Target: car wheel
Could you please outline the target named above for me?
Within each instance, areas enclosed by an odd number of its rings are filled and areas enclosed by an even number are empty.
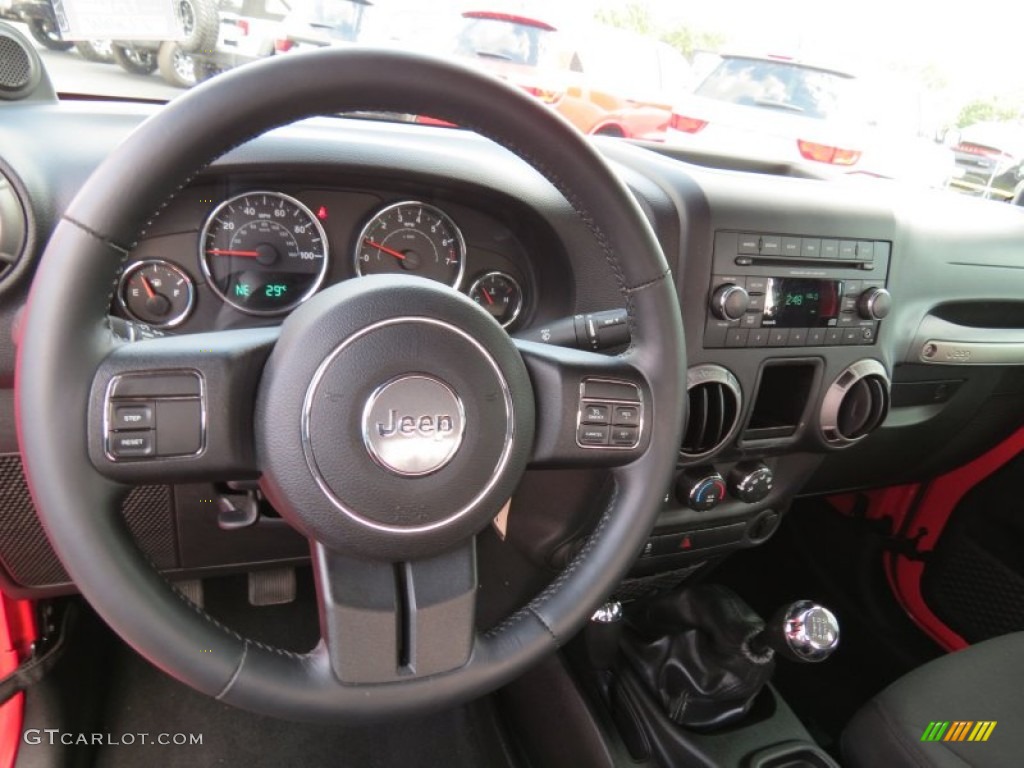
[[[80,41],[74,44],[77,51],[82,57],[88,61],[100,63],[110,63],[114,62],[113,49],[113,45],[111,41],[107,40],[92,40],[88,41]]]
[[[196,74],[196,66],[192,57],[182,47],[178,42],[166,41],[161,44],[158,55],[158,68],[161,75],[166,82],[173,86],[183,88],[189,88],[195,85],[197,81]]]
[[[113,60],[126,71],[133,74],[146,75],[150,74],[156,70],[158,65],[156,53],[151,50],[115,44],[112,47]]]
[[[85,598],[126,641],[168,674],[219,701],[281,718],[355,724],[437,710],[484,695],[519,675],[570,640],[634,564],[655,523],[674,472],[685,414],[685,352],[681,314],[672,274],[652,228],[635,198],[585,136],[519,89],[442,58],[371,49],[333,48],[244,68],[169,102],[114,148],[69,203],[40,260],[25,314],[15,371],[18,436],[29,488],[50,541]],[[632,338],[627,349],[614,356],[514,339],[479,305],[449,286],[407,275],[378,275],[344,281],[320,291],[276,326],[118,343],[109,330],[110,284],[144,223],[214,159],[269,130],[317,115],[366,110],[420,114],[475,128],[544,175],[592,234],[586,256],[613,274]],[[280,515],[310,540],[322,639],[308,654],[291,653],[230,631],[176,591],[137,548],[118,511],[130,484],[205,481],[222,477],[256,477]],[[604,468],[613,487],[587,539],[561,573],[521,608],[490,629],[477,629],[476,539],[516,490],[527,467]],[[178,459],[116,463],[104,453],[106,398],[129,373],[150,387],[168,378],[196,390],[204,445],[197,454]],[[424,396],[433,397],[455,440],[423,476],[404,448],[387,470],[376,462],[368,420]],[[613,449],[583,447],[577,440],[579,397],[591,386],[644,408],[634,444]],[[403,394],[388,391],[398,385],[415,387]],[[342,446],[350,460],[334,461]]]
[[[211,52],[216,45],[218,36],[220,21],[216,0],[180,0],[178,7],[181,18],[185,36],[183,40],[179,41],[181,47],[186,53],[201,52]]]
[[[53,22],[47,19],[33,18],[28,21],[28,28],[31,35],[35,40],[49,50],[58,51],[66,51],[73,47],[74,43],[62,39]]]

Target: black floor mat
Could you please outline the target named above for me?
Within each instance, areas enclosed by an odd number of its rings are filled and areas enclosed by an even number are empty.
[[[348,768],[382,768],[394,766],[435,766],[475,768],[512,766],[511,748],[497,722],[490,699],[422,718],[375,726],[353,728],[290,723],[247,713],[220,703],[185,686],[159,671],[111,635],[112,650],[100,730],[113,740],[124,742],[123,734],[134,734],[134,743],[98,747],[94,764],[99,768],[191,768],[195,766],[243,766],[249,768],[286,766]],[[245,604],[245,578],[212,580],[207,587],[207,609],[230,626],[272,643],[299,649],[308,645],[316,633],[315,616],[310,620],[302,605],[312,595],[309,583],[300,582],[300,600],[290,605],[254,609]],[[156,740],[159,734],[201,735],[202,744],[141,745],[139,734],[148,734],[148,741]]]
[[[1024,463],[1023,454],[1010,462],[970,491],[957,505],[926,564],[922,580],[922,594],[929,608],[950,628],[972,643],[1011,632],[1024,631],[1024,517],[1020,513],[1019,489]]]
[[[766,620],[778,607],[798,599],[812,599],[832,609],[841,623],[841,646],[825,663],[799,664],[780,659],[773,682],[816,739],[826,748],[833,748],[844,726],[860,706],[883,688],[918,665],[938,655],[941,651],[914,625],[895,602],[882,571],[881,538],[866,522],[841,516],[822,500],[798,500],[777,535],[764,546],[731,557],[708,579],[731,586]]]

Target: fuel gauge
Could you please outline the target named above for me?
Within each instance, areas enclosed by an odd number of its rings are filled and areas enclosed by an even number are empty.
[[[125,312],[132,318],[156,328],[167,328],[179,325],[187,318],[194,304],[194,286],[191,278],[180,268],[164,260],[156,259],[137,262],[127,268],[122,277],[118,292],[118,299]]]
[[[523,306],[523,292],[517,281],[506,273],[496,271],[486,273],[476,280],[469,289],[468,295],[485,309],[504,327],[508,327],[518,318]]]

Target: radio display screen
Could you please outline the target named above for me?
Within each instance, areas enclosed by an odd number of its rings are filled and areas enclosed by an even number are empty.
[[[762,327],[793,328],[814,328],[836,326],[840,311],[842,281],[800,278],[771,278],[767,280],[764,304]]]

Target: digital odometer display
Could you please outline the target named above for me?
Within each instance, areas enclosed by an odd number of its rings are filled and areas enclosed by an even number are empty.
[[[791,328],[806,328],[827,327],[836,325],[840,309],[841,281],[798,278],[772,278],[767,281],[762,325],[766,327]]]
[[[314,293],[320,285],[326,272],[328,251],[325,233],[320,223],[308,208],[296,199],[280,193],[258,191],[236,196],[220,204],[209,217],[201,235],[200,263],[212,290],[229,304],[246,313],[266,315],[283,313],[293,309]]]

